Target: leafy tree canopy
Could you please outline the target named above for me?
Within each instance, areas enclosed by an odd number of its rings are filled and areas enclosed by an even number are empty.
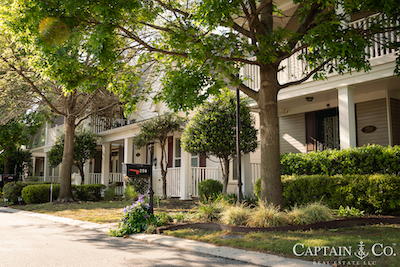
[[[97,135],[87,130],[80,129],[75,133],[74,140],[74,156],[73,154],[74,161],[74,165],[78,166],[82,180],[82,184],[84,184],[84,175],[83,166],[89,159],[94,158],[97,152],[96,150],[97,142]],[[61,164],[63,155],[64,147],[65,135],[61,134],[57,139],[55,143],[51,149],[48,153],[49,162],[51,167],[56,167]]]
[[[226,193],[229,177],[229,163],[233,158],[237,156],[236,139],[236,95],[226,89],[220,97],[216,97],[211,101],[204,104],[199,109],[184,131],[182,137],[182,141],[183,149],[189,153],[208,157],[212,155],[220,159],[223,173],[223,193]],[[240,129],[241,143],[240,141],[241,153],[245,154],[255,151],[258,145],[257,138],[257,131],[254,120],[250,113],[250,109],[246,99],[241,98],[240,107]]]

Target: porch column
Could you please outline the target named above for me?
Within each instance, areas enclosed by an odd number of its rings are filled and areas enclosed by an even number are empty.
[[[48,154],[46,151],[44,158],[44,169],[43,173],[44,177],[43,180],[44,182],[50,180],[47,177],[49,172],[48,171],[48,163],[47,156],[48,158]]]
[[[181,148],[181,154],[180,185],[180,193],[181,195],[180,200],[191,200],[190,193],[190,189],[191,183],[190,179],[191,179],[191,154],[185,151]]]
[[[109,174],[110,160],[110,143],[107,142],[102,144],[102,163],[101,182],[103,184],[108,185]]]
[[[36,157],[32,157],[32,177],[35,177],[36,175]]]
[[[242,166],[241,169],[242,185],[242,190],[243,196],[249,197],[252,196],[253,192],[252,178],[252,174],[250,160],[250,154],[244,154],[246,155],[241,155],[241,162]]]
[[[340,149],[344,149],[356,146],[356,132],[355,113],[354,96],[354,92],[353,94],[354,88],[351,86],[346,86],[338,88],[338,95],[339,117],[339,125],[340,145]]]
[[[90,180],[89,182],[90,170],[91,172],[90,168],[90,164],[91,165],[89,161],[88,161],[84,164],[83,168],[84,178],[84,184],[89,184]]]
[[[124,163],[133,163],[133,159],[132,155],[133,151],[133,139],[131,138],[127,138],[125,139],[124,140]]]

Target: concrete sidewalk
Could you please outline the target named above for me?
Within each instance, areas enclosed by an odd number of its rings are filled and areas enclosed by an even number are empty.
[[[313,262],[296,259],[286,258],[279,256],[268,254],[227,247],[214,245],[197,241],[189,240],[168,236],[152,234],[135,234],[130,236],[133,239],[145,242],[157,244],[197,253],[201,253],[235,260],[249,263],[260,266],[279,267],[297,267],[316,266]],[[25,211],[2,207],[0,207],[0,211],[5,212],[18,213],[27,216],[45,219],[56,222],[87,229],[100,231],[108,234],[110,229],[116,228],[118,225],[117,223],[109,224],[100,224],[60,217],[44,214]]]

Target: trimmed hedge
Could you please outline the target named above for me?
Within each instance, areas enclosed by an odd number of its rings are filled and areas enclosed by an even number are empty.
[[[18,197],[23,195],[21,193],[23,188],[29,185],[46,184],[50,184],[47,182],[26,182],[18,181],[16,182],[10,182],[4,185],[3,192],[3,196],[9,200],[11,202],[18,203]]]
[[[50,182],[23,182],[19,181],[15,183],[7,183],[4,188],[4,197],[7,197],[11,202],[17,203],[18,199],[18,196],[23,196],[23,202],[28,204],[49,202],[50,196],[49,194],[50,190]],[[100,201],[102,198],[102,190],[105,190],[106,186],[101,184],[92,184],[90,185],[72,185],[73,198],[78,200],[85,201]],[[55,183],[53,185],[53,200],[56,200],[58,198],[60,185]]]
[[[344,175],[351,174],[387,174],[400,175],[400,146],[390,146],[384,147],[377,145],[370,145],[366,146],[340,150],[327,150],[319,152],[312,152],[307,154],[297,153],[289,153],[281,156],[281,175],[290,175],[294,174],[301,175],[317,175],[322,174],[335,175],[340,174]]]
[[[372,175],[344,175],[330,176],[326,175],[298,176],[282,176],[284,206],[287,207],[296,205],[301,205],[321,200],[332,209],[338,209],[340,205],[353,207],[367,212],[371,214],[387,214],[400,215],[400,176],[376,174]],[[260,178],[257,181],[258,186],[255,187],[255,193],[259,196],[259,190]]]
[[[21,194],[24,202],[28,204],[34,204],[45,203],[50,201],[50,189],[51,185],[49,184],[38,184],[34,185],[29,185],[23,188]],[[59,184],[53,184],[52,199],[55,200],[57,199],[59,194],[60,186]]]

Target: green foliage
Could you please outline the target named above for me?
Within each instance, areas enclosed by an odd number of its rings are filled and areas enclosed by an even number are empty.
[[[139,148],[144,146],[153,141],[158,142],[161,144],[165,144],[166,141],[169,134],[171,134],[177,131],[181,131],[186,123],[186,119],[176,115],[175,113],[166,112],[162,115],[154,117],[148,120],[141,124],[141,130],[139,134],[133,138],[133,142],[135,146]]]
[[[22,195],[22,190],[25,186],[38,184],[39,183],[31,182],[26,182],[18,181],[16,182],[10,182],[4,185],[3,189],[3,193],[4,197],[9,199],[10,202],[18,203],[18,197]]]
[[[51,185],[49,184],[37,184],[35,185],[31,185],[25,186],[22,190],[21,194],[24,202],[27,204],[35,204],[46,203],[50,201],[50,189]],[[58,198],[59,191],[60,189],[60,185],[58,184],[53,184],[52,199],[54,200]]]
[[[139,177],[135,178],[129,178],[127,183],[129,188],[129,186],[132,186],[134,191],[137,195],[146,195],[148,191],[149,187],[149,178],[143,177]]]
[[[77,185],[79,186],[74,185],[72,188],[72,192],[74,197],[75,198],[82,201],[100,201],[102,198],[102,193],[106,188],[106,186],[102,184],[91,184],[89,185]]]
[[[301,175],[326,174],[330,175],[343,174],[372,174],[376,173],[400,175],[400,166],[398,163],[400,159],[400,146],[390,146],[384,147],[377,145],[367,145],[369,146],[358,147],[340,150],[327,150],[319,152],[312,152],[307,154],[297,153],[290,153],[281,156],[281,173],[284,175],[290,175],[294,174]]]
[[[334,212],[340,217],[346,217],[344,218],[353,217],[360,217],[364,216],[364,211],[360,211],[359,209],[352,207],[346,206],[346,208],[345,209],[342,205]]]
[[[136,188],[132,185],[127,185],[125,189],[125,200],[129,200],[132,201],[138,199],[139,194],[138,193],[135,189]],[[142,195],[144,195],[143,193]]]
[[[206,156],[212,155],[222,160],[225,159],[230,160],[236,156],[236,98],[235,94],[226,89],[220,97],[216,97],[210,102],[208,102],[201,106],[184,131],[182,137],[182,145],[184,150],[192,154]],[[241,145],[241,153],[246,154],[255,151],[258,145],[257,138],[257,129],[255,129],[255,123],[254,119],[250,113],[250,109],[247,100],[242,98],[240,103]]]
[[[209,199],[205,202],[200,202],[200,207],[198,207],[198,216],[199,220],[207,222],[214,222],[219,220],[221,215],[221,213],[224,209],[225,204],[222,200],[221,202],[222,195],[220,195],[220,197],[215,200],[211,200]]]
[[[113,184],[108,185],[105,190],[104,195],[104,200],[109,200],[107,201],[114,200],[116,198],[116,194],[115,191],[116,187],[116,183],[111,183]]]
[[[117,230],[111,230],[109,235],[116,236],[123,236],[141,232],[147,230],[151,226],[159,226],[165,223],[170,220],[166,214],[162,214],[158,217],[153,214],[150,214],[149,211],[150,205],[144,202],[144,197],[142,194],[137,201],[130,206],[123,209],[124,215],[120,222]]]
[[[248,219],[247,226],[252,227],[273,227],[284,226],[289,224],[288,216],[284,212],[280,212],[278,207],[271,204],[268,204],[262,201],[260,201],[258,206],[254,208],[254,209],[250,214]]]
[[[374,174],[376,175],[362,175],[330,176],[326,175],[298,176],[283,176],[282,182],[283,188],[284,203],[286,207],[298,205],[303,205],[312,202],[321,201],[331,208],[338,209],[341,205],[346,206],[353,207],[360,210],[364,210],[368,213],[373,214],[400,214],[400,176],[390,175]]]
[[[222,192],[222,188],[223,186],[221,182],[216,180],[207,179],[202,181],[201,181],[198,186],[198,193],[200,197],[200,202],[205,202],[219,196]]]
[[[74,138],[74,155],[73,157],[75,166],[80,166],[84,164],[88,160],[95,157],[96,153],[97,139],[97,135],[85,129],[81,129],[75,133]],[[65,134],[61,134],[57,139],[55,143],[51,149],[48,153],[48,157],[50,165],[54,168],[58,166],[62,161],[64,146]]]
[[[230,225],[246,225],[247,223],[248,218],[251,212],[251,209],[244,203],[243,203],[239,205],[232,205],[226,206],[226,207],[221,213],[220,222]]]

